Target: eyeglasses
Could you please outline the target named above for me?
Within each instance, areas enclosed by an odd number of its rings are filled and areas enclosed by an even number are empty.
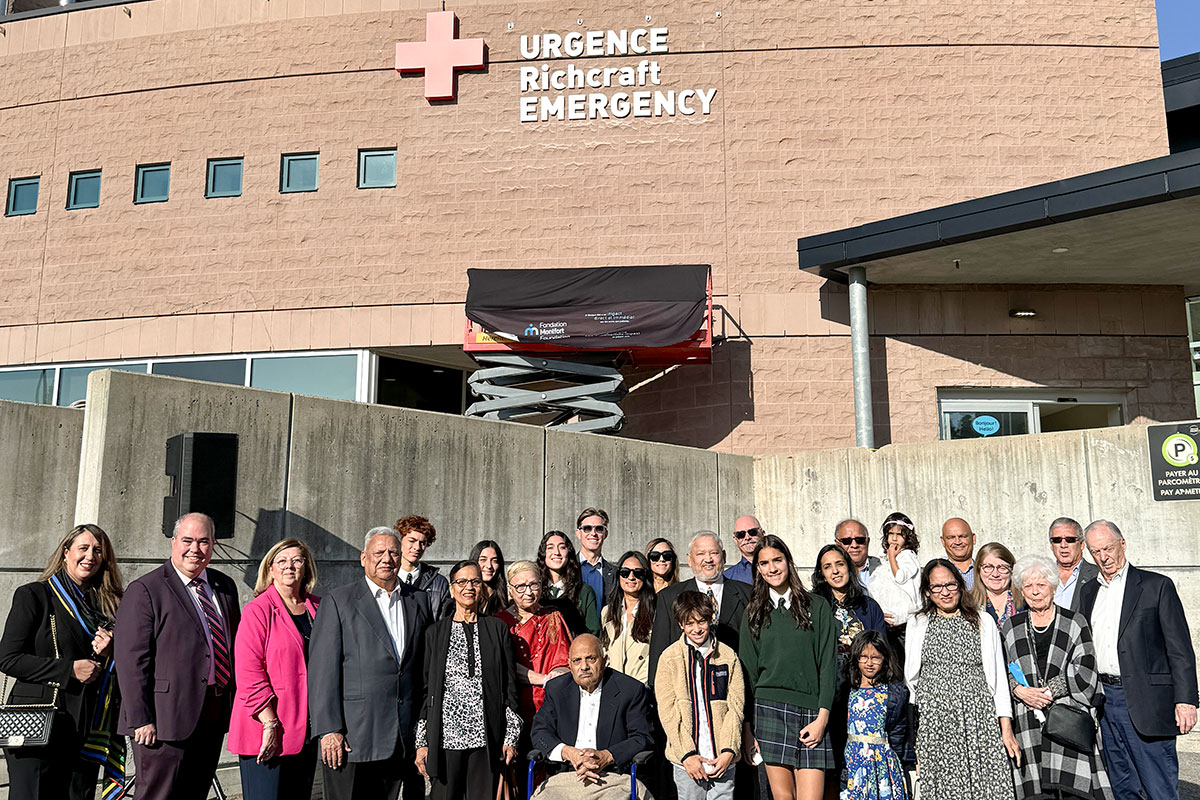
[[[627,579],[632,577],[644,581],[646,578],[646,571],[640,568],[629,568],[623,567],[618,570],[619,577]]]
[[[279,569],[284,569],[290,566],[294,568],[299,568],[305,566],[305,559],[299,557],[291,559],[279,559],[271,563]]]
[[[958,583],[947,583],[943,584],[930,585],[929,590],[931,594],[950,594],[958,592]]]
[[[676,553],[670,550],[664,551],[652,551],[647,554],[647,559],[652,563],[656,563],[660,561],[672,562],[676,561],[677,557]]]
[[[1069,537],[1062,536],[1058,537],[1050,537],[1050,542],[1056,545],[1065,543],[1070,544],[1074,544],[1079,541],[1078,537]]]
[[[759,526],[744,530],[735,530],[733,534],[735,539],[739,541],[748,536],[757,537],[762,534],[762,530]]]
[[[535,590],[540,588],[540,583],[536,582],[529,582],[531,583],[517,584],[509,584],[512,590],[520,594],[531,594],[535,593]]]
[[[837,540],[844,546],[847,546],[852,544],[857,545],[864,545],[868,543],[870,537],[848,537]]]
[[[607,533],[608,529],[606,525],[584,525],[579,527],[579,530],[584,533],[591,533],[593,532],[603,534]]]
[[[995,565],[993,564],[985,564],[980,567],[980,571],[985,574],[994,574],[1003,575],[1008,574],[1012,571],[1012,567],[1006,564]]]
[[[483,585],[483,581],[480,579],[457,579],[449,583],[454,586],[460,588],[465,588],[469,587],[478,588]]]
[[[872,655],[862,654],[858,656],[858,662],[875,663],[882,663],[885,658],[881,655]]]

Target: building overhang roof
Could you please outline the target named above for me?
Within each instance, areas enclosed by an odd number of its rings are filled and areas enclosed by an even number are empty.
[[[840,230],[798,239],[799,268],[837,282],[846,282],[848,267],[865,266],[869,282],[879,284],[1102,284],[1183,285],[1188,295],[1200,293],[1200,151],[1190,151]]]

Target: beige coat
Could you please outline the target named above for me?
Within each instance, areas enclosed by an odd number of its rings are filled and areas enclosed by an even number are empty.
[[[659,717],[667,737],[665,754],[672,763],[681,764],[686,757],[697,753],[693,725],[693,713],[689,689],[688,650],[690,646],[684,636],[664,650],[659,660],[654,684]],[[714,639],[714,646],[708,658],[710,668],[724,667],[728,675],[724,699],[710,699],[710,715],[716,755],[728,750],[734,754],[734,763],[740,756],[745,697],[742,666],[734,650]]]
[[[649,655],[649,642],[637,642],[632,635],[632,625],[624,624],[619,638],[613,636],[614,626],[612,622],[606,622],[604,626],[605,636],[611,642],[606,650],[607,665],[613,669],[621,672],[645,684],[648,683]]]

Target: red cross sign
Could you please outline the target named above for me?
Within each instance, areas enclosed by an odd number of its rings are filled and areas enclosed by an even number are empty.
[[[485,66],[484,39],[457,39],[458,20],[454,12],[448,11],[428,12],[426,27],[426,42],[396,43],[396,70],[401,73],[423,71],[425,75],[425,97],[429,100],[449,100],[455,97],[455,71],[465,69],[479,69]]]

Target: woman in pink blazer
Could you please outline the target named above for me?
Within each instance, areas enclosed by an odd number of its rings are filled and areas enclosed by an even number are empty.
[[[235,665],[236,685],[227,748],[238,755],[244,800],[278,800],[282,798],[311,797],[317,747],[308,730],[307,675],[308,642],[320,598],[310,594],[317,578],[315,564],[307,547],[295,538],[275,543],[260,563],[254,599],[245,606],[235,639]]]

